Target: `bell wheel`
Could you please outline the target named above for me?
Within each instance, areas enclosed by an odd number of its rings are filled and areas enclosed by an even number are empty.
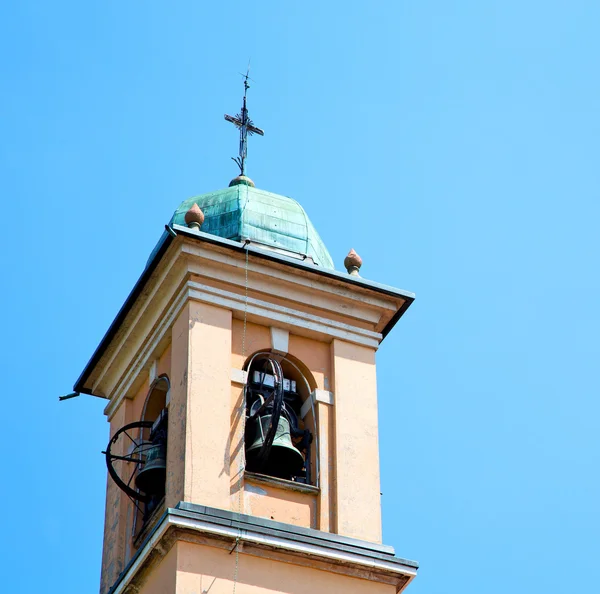
[[[145,453],[154,446],[148,438],[149,432],[153,425],[153,421],[136,421],[128,424],[119,429],[113,436],[109,442],[105,452],[107,468],[111,477],[119,487],[131,498],[144,503],[150,502],[151,496],[141,492],[135,486],[135,479],[145,463]]]

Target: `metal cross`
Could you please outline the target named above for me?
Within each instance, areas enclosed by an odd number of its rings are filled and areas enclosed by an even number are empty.
[[[234,124],[240,131],[239,157],[235,158],[231,157],[236,163],[240,169],[240,175],[245,175],[245,162],[247,155],[247,138],[248,134],[256,134],[264,136],[264,131],[254,125],[248,114],[246,97],[247,91],[250,87],[248,83],[249,77],[249,71],[244,76],[244,92],[243,103],[241,112],[234,117],[226,114],[224,116],[225,120]]]

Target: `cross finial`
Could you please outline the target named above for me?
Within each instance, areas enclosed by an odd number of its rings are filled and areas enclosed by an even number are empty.
[[[224,119],[232,123],[240,130],[239,156],[235,158],[232,157],[240,169],[240,175],[245,176],[245,163],[247,155],[247,135],[258,134],[264,137],[264,131],[254,125],[248,114],[247,105],[247,92],[250,87],[248,80],[251,80],[249,76],[249,66],[244,78],[244,92],[242,108],[240,113],[235,116],[225,114]]]

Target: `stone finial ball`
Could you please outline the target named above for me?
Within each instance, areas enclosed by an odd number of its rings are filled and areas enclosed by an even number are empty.
[[[190,227],[201,227],[205,219],[204,213],[195,202],[190,209],[186,213],[184,219],[186,224]]]
[[[349,273],[354,272],[356,275],[362,264],[362,260],[355,250],[352,248],[344,260],[344,265]]]

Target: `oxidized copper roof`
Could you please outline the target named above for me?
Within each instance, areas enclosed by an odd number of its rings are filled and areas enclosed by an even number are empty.
[[[325,245],[301,206],[293,199],[259,189],[250,184],[238,182],[228,188],[190,198],[182,203],[173,215],[170,224],[185,225],[185,215],[194,204],[198,205],[204,214],[204,222],[201,228],[202,232],[237,241],[249,240],[270,247],[309,257],[317,264],[325,268],[334,269],[333,261]]]

